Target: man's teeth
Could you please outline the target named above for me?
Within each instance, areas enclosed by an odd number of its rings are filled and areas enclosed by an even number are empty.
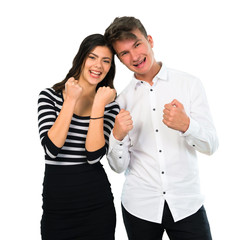
[[[135,66],[137,66],[144,62],[145,59],[142,60],[142,61],[134,65]]]

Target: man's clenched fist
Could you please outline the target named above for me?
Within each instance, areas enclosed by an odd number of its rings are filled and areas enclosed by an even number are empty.
[[[124,138],[133,127],[133,123],[132,118],[129,112],[123,109],[122,108],[117,116],[116,115],[115,124],[113,130],[113,135],[117,140],[122,141]]]

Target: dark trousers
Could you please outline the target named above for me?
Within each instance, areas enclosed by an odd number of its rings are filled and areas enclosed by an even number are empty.
[[[210,229],[207,217],[206,212],[203,205],[195,214],[176,222],[174,222],[173,218],[167,203],[165,201],[163,216],[162,220],[162,224],[147,221],[136,217],[132,215],[122,206],[122,210],[123,218],[128,237],[129,240],[161,240],[165,230],[170,240],[212,240]]]

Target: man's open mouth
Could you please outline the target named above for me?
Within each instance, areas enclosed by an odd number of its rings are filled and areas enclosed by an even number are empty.
[[[144,59],[136,64],[133,64],[134,67],[140,67],[144,62],[145,64],[146,59],[145,57]]]

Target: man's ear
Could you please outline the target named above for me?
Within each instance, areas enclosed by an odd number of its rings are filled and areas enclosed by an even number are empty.
[[[147,38],[148,41],[151,46],[152,49],[154,45],[153,39],[151,35],[148,35]]]

